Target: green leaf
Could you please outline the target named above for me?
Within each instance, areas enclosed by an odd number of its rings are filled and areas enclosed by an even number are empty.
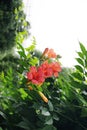
[[[5,119],[7,119],[5,114],[1,111],[0,110],[0,115]]]
[[[87,117],[87,108],[83,108],[81,113],[81,117]]]
[[[84,57],[83,53],[81,52],[77,52],[77,53],[82,60]]]
[[[72,84],[75,88],[80,88],[80,85],[82,87],[80,83],[76,81],[73,81]]]
[[[52,111],[53,111],[53,105],[51,101],[48,101],[49,110]]]
[[[87,56],[86,54],[85,66],[86,70],[87,68]]]
[[[36,41],[35,37],[33,37],[31,46],[30,46],[25,49],[27,52],[31,52],[35,50],[36,45]]]
[[[72,73],[72,74],[74,77],[75,78],[82,81],[83,79],[82,75],[80,73],[76,72],[77,73]]]
[[[24,52],[22,51],[18,51],[18,53],[19,53],[21,57],[25,57],[26,59],[26,56]]]
[[[53,119],[57,121],[59,121],[59,118],[57,114],[55,114],[57,113],[53,114]]]
[[[87,50],[85,55],[86,59],[87,61]]]
[[[17,48],[23,51],[24,52],[25,51],[22,45],[18,43],[17,42],[18,46]]]
[[[19,128],[24,128],[26,130],[30,130],[32,129],[28,127],[30,126],[25,122],[24,121],[20,122],[17,126],[21,127]]]
[[[80,58],[76,58],[76,60],[78,63],[84,67],[84,63],[82,59]]]
[[[24,98],[28,97],[28,95],[23,88],[20,88],[18,91],[20,92],[22,99],[26,99]]]
[[[57,128],[56,128],[52,125],[47,125],[43,128],[37,130],[57,130]]]
[[[54,124],[53,123],[53,120],[51,116],[50,116],[46,118],[45,124],[50,125]]]
[[[85,72],[85,76],[87,77],[87,72]]]
[[[80,43],[80,48],[84,55],[86,55],[87,53],[86,54],[86,49],[82,43]]]
[[[42,115],[46,116],[50,116],[50,112],[46,109],[48,108],[43,108],[42,111]]]
[[[30,59],[29,63],[31,63],[29,64],[33,66],[36,65],[38,62],[38,58],[36,57],[32,57],[34,58]]]
[[[23,117],[23,121],[22,121],[16,125],[20,127],[20,128],[24,128],[26,130],[30,130],[34,128],[34,124],[33,126],[32,123],[27,119]]]
[[[21,44],[17,43],[18,45],[18,52],[20,56],[26,58],[25,50]]]
[[[75,68],[81,72],[82,74],[83,72],[83,68],[81,66],[77,65],[75,65]]]
[[[34,51],[35,47],[36,46],[32,44],[32,45],[26,48],[27,53],[28,52],[30,52]]]

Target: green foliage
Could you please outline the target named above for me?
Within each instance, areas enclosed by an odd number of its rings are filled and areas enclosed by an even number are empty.
[[[15,70],[11,68],[9,68],[4,74],[4,71],[1,72],[0,85],[1,83],[0,89],[1,93],[0,102],[1,100],[0,105],[6,115],[6,119],[5,120],[1,114],[2,119],[1,126],[6,128],[10,130],[12,128],[13,130],[16,129],[28,129],[37,130],[50,128],[51,129],[55,130],[57,129],[53,126],[53,122],[54,118],[56,120],[58,119],[55,113],[54,113],[52,101],[51,103],[50,99],[48,104],[46,104],[43,102],[38,94],[39,93],[29,91],[26,84],[27,82],[25,76],[27,70],[28,72],[29,66],[36,65],[37,65],[39,61],[37,53],[35,50],[35,48],[36,42],[34,38],[32,44],[29,48],[24,49],[21,44],[18,43],[18,47],[19,59],[17,63],[18,68]],[[44,91],[46,94],[47,95],[46,88]],[[44,89],[45,87],[47,83],[45,84],[44,85]],[[50,96],[50,93],[48,93],[48,96]],[[49,82],[48,80],[47,82]],[[33,124],[34,122],[34,126]],[[48,84],[49,86],[49,83]],[[6,125],[3,125],[4,124]]]
[[[23,4],[22,0],[11,0],[5,1],[7,0],[1,0],[0,3],[0,52],[4,52],[2,51],[10,49],[18,42],[19,42],[20,39],[20,43],[22,43],[24,39],[28,34],[28,27],[30,26],[28,22],[26,20],[26,15],[24,13],[23,8]]]
[[[65,78],[62,71],[61,75],[59,77],[58,82],[59,86],[61,89],[61,101],[62,101],[59,107],[60,107],[60,111],[59,116],[60,117],[59,124],[57,124],[57,127],[60,129],[66,130],[67,129],[82,130],[86,130],[87,128],[86,122],[87,118],[87,87],[87,74],[86,76],[87,70],[87,51],[83,44],[81,43],[80,42],[80,47],[81,51],[77,52],[78,56],[78,58],[76,58],[78,64],[77,64],[71,73],[69,73],[68,77],[69,79],[67,80],[66,76]]]
[[[81,42],[80,45],[80,51],[76,53],[78,54],[78,58],[76,58],[78,64],[76,65],[75,65],[74,69],[70,68],[62,68],[62,72],[60,72],[58,78],[51,77],[51,78],[46,79],[42,86],[40,89],[45,95],[48,99],[48,103],[45,103],[38,94],[38,93],[29,89],[28,86],[26,76],[26,72],[29,70],[30,66],[36,66],[40,63],[41,53],[37,52],[35,48],[36,44],[36,41],[34,37],[32,43],[28,48],[23,48],[23,47],[19,42],[17,45],[18,57],[17,64],[17,68],[13,70],[12,66],[7,70],[1,72],[0,77],[0,126],[2,130],[48,130],[87,130],[87,63],[87,51],[83,44]]]
[[[13,68],[11,69],[17,70],[17,67],[19,58],[16,56],[12,56],[14,55],[10,54],[4,57],[4,58],[0,60],[0,72],[4,71],[6,73],[10,66],[11,67]]]

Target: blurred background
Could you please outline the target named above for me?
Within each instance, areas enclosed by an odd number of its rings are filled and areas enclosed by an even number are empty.
[[[35,36],[37,43],[37,48],[41,50],[43,50],[47,47],[52,48],[60,55],[62,56],[61,60],[61,64],[62,62],[63,66],[70,67],[74,65],[75,63],[76,51],[80,50],[79,49],[79,42],[82,42],[86,47],[87,45],[87,9],[86,4],[87,6],[87,1],[85,0],[60,0],[24,0],[25,10],[25,12],[27,16],[27,20],[29,20],[31,27],[30,33],[31,31],[31,35],[24,43],[25,47],[26,46],[30,43],[31,43],[32,36]]]

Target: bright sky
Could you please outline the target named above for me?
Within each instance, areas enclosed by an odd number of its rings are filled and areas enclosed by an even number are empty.
[[[53,48],[57,53],[58,54],[62,56],[61,60],[60,60],[63,66],[70,67],[74,65],[75,63],[76,51],[79,51],[79,41],[82,42],[87,48],[87,0],[31,0],[30,15],[31,32],[31,36],[35,36],[37,43],[37,48],[40,50],[44,50],[46,47]],[[25,42],[29,43],[29,39]]]

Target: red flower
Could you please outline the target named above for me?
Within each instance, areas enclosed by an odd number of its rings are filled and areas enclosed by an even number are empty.
[[[45,61],[45,62],[40,65],[40,66],[36,68],[35,66],[30,67],[30,71],[27,73],[27,77],[29,81],[30,81],[34,84],[38,85],[42,84],[45,80],[45,79],[53,76],[56,77],[58,76],[58,72],[62,71],[61,70],[60,64],[58,62],[54,62],[48,63],[48,61]]]
[[[52,62],[50,65],[53,71],[53,74],[56,78],[58,76],[58,72],[62,71],[61,70],[61,67],[59,63],[57,62]]]
[[[37,68],[34,66],[33,66],[29,68],[31,69],[30,70],[27,74],[27,78],[30,80],[32,80],[37,71]]]
[[[38,69],[39,70],[43,72],[41,73],[43,73],[45,78],[51,77],[53,72],[51,66],[50,68],[50,64],[46,61],[42,64],[41,65]]]
[[[39,85],[43,83],[45,79],[44,80],[44,76],[42,72],[43,71],[37,71],[37,68],[33,66],[29,69],[31,70],[27,73],[27,76],[28,80],[32,82],[34,84]]]
[[[28,81],[27,85],[28,83],[28,89],[31,90],[35,90],[33,89],[38,90],[39,90],[38,86],[41,86],[44,82],[46,78],[53,77],[51,76],[57,77],[59,72],[61,71],[61,67],[59,63],[58,62],[57,63],[55,59],[51,60],[53,59],[50,60],[49,58],[56,58],[57,56],[53,49],[46,48],[43,53],[42,56],[43,60],[41,59],[41,63],[43,61],[43,62],[40,66],[36,67],[37,66],[31,66],[29,72],[27,72],[27,77]],[[41,97],[45,103],[48,103],[48,99],[47,98],[41,91],[37,91],[38,93]],[[47,60],[45,61],[44,61],[46,56]],[[35,85],[36,86],[31,86],[31,85]],[[49,60],[50,62],[50,63],[48,62]]]

